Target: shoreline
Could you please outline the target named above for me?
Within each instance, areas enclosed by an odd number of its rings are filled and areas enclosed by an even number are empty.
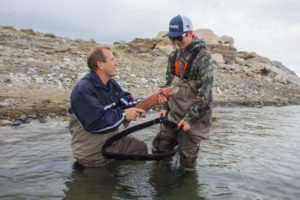
[[[23,114],[19,117],[12,118],[8,117],[0,117],[0,127],[12,127],[10,128],[21,126],[24,124],[29,124],[33,122],[47,123],[51,120],[65,121],[69,121],[69,117],[67,112],[65,113],[52,113],[54,112],[47,114],[40,113],[39,115],[33,114]],[[253,102],[250,104],[245,104],[245,102],[214,102],[213,106],[213,110],[215,108],[255,108],[272,107],[276,108],[279,107],[296,106],[300,106],[300,104],[290,104],[286,102],[282,103],[274,102],[261,104],[261,102]],[[159,106],[155,106],[150,110],[148,114],[158,113],[160,109],[160,107]]]

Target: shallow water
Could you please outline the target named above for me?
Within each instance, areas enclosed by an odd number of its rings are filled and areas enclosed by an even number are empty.
[[[68,123],[53,121],[45,124],[33,123],[14,128],[0,127],[0,199],[119,199],[227,199],[300,199],[300,134],[300,106],[289,106],[287,107],[240,108],[215,108],[213,115],[215,119],[209,139],[201,143],[201,150],[199,154],[197,168],[192,172],[179,167],[176,155],[171,165],[153,161],[127,161],[106,167],[95,169],[74,170],[72,166],[74,162],[71,151],[70,135],[67,128]],[[152,139],[160,126],[155,126],[134,134],[139,138],[145,140],[150,148]],[[156,117],[156,113],[148,115],[147,119],[142,119],[136,122],[146,121]]]

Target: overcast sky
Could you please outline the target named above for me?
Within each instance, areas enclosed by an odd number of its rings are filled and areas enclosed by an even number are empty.
[[[17,29],[26,28],[30,28],[38,32],[49,33],[73,39],[95,40],[99,43],[111,43],[122,40],[127,42],[132,40],[137,37],[142,38],[155,38],[158,32],[168,30],[168,24],[171,18],[179,14],[185,15],[191,19],[195,29],[211,29],[217,36],[227,35],[233,37],[235,42],[234,45],[238,51],[244,51],[255,52],[262,56],[279,61],[284,65],[295,72],[300,76],[300,0],[294,0],[184,0],[111,0],[107,1],[101,0],[0,0],[0,25],[8,25],[13,26]]]

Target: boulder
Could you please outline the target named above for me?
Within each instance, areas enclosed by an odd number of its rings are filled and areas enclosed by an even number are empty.
[[[288,82],[288,76],[284,74],[278,74],[274,77],[273,81],[275,82],[284,83],[282,84],[287,84]]]
[[[1,120],[0,121],[0,127],[3,126],[9,126],[13,124],[13,122],[8,120],[3,120],[5,119]]]
[[[172,44],[168,37],[164,37],[162,36],[168,32],[159,32],[156,37],[155,40],[159,41],[161,44],[167,45],[171,45]]]
[[[132,41],[128,43],[128,50],[129,52],[138,53],[146,53],[153,50],[155,48],[157,41],[153,39],[143,39],[137,38]]]
[[[221,36],[221,43],[222,41],[223,45],[227,45],[228,46],[233,47],[233,45],[234,41],[232,37],[228,36]]]
[[[221,64],[225,64],[225,62],[224,58],[222,54],[211,54],[212,57],[217,63]]]
[[[221,38],[214,34],[213,31],[212,31],[208,29],[199,29],[194,31],[195,35],[201,39],[203,39],[206,43],[207,46],[220,46],[218,45],[222,44],[222,42]]]

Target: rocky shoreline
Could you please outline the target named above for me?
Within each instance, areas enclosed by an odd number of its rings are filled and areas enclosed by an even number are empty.
[[[76,82],[89,70],[86,64],[87,54],[90,48],[98,44],[94,41],[73,40],[56,36],[52,34],[35,32],[31,29],[19,30],[6,26],[0,26],[0,83],[0,126],[11,125],[15,126],[35,120],[45,121],[49,118],[67,120],[67,111],[69,107],[69,95]],[[277,61],[272,61],[253,52],[237,51],[233,45],[234,41],[230,36],[217,37],[211,30],[198,30],[194,33],[206,41],[208,49],[217,63],[215,72],[214,91],[214,106],[255,106],[260,107],[268,105],[277,106],[300,104],[300,78],[293,72]],[[134,97],[143,97],[155,92],[159,87],[165,84],[165,74],[168,55],[174,48],[168,39],[161,37],[163,33],[159,33],[155,39],[136,39],[130,42],[116,42],[112,45],[105,45],[111,47],[116,58],[118,74],[115,78],[124,89],[132,93]]]

